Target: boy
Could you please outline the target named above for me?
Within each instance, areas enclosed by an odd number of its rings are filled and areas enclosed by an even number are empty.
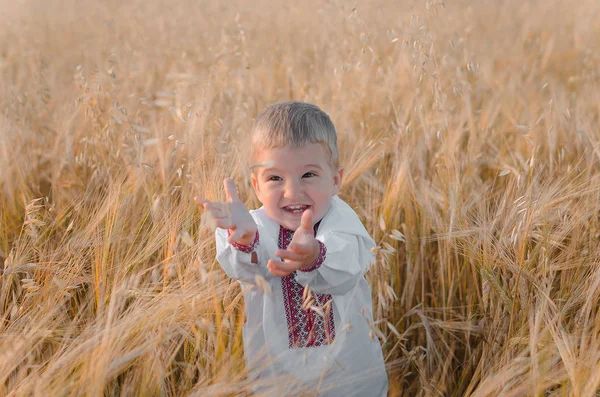
[[[264,206],[250,212],[238,198],[234,182],[230,179],[225,180],[226,203],[200,201],[216,222],[217,259],[226,273],[241,283],[244,290],[246,317],[243,333],[246,361],[260,379],[287,376],[323,396],[387,396],[387,379],[380,343],[371,331],[372,319],[371,291],[364,275],[373,261],[371,248],[376,246],[356,214],[337,194],[342,180],[343,170],[338,163],[337,137],[333,124],[327,115],[315,105],[291,101],[271,105],[258,115],[252,130],[252,182],[256,195]]]

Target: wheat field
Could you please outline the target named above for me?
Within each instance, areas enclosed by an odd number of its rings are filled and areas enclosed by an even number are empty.
[[[354,207],[378,244],[377,261],[369,273],[377,327],[373,334],[382,341],[392,396],[600,396],[600,4],[595,0],[367,1],[175,1],[7,0],[0,2],[0,379],[0,396],[244,396],[254,386],[246,376],[241,338],[243,304],[240,287],[225,276],[216,262],[213,234],[192,198],[223,199],[222,179],[231,176],[250,209],[259,205],[250,185],[246,140],[252,120],[267,103],[291,99],[313,102],[329,113],[336,126],[345,176],[340,196]],[[273,380],[266,395],[286,395],[284,381]]]

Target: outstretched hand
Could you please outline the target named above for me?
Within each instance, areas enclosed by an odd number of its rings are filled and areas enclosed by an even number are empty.
[[[228,240],[229,243],[235,242],[244,245],[248,245],[253,242],[257,229],[256,223],[250,214],[248,209],[240,199],[239,199],[234,181],[227,177],[224,181],[224,186],[226,198],[226,202],[213,202],[201,199],[200,197],[193,198],[212,218],[216,227],[228,229],[230,233]]]
[[[286,250],[276,250],[275,255],[283,260],[283,262],[270,259],[267,265],[270,272],[276,276],[284,277],[299,269],[310,266],[317,259],[319,252],[319,245],[314,236],[314,232],[312,220],[313,214],[311,208],[303,212],[300,225],[294,233],[292,240]]]

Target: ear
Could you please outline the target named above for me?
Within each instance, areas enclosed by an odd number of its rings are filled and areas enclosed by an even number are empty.
[[[252,172],[251,175],[251,179],[254,190],[257,197],[262,204],[262,201],[260,193],[260,186],[258,182],[258,180],[254,172]]]
[[[343,178],[343,174],[344,170],[341,166],[337,168],[337,172],[334,173],[334,190],[333,194],[336,195],[339,191],[340,190]]]

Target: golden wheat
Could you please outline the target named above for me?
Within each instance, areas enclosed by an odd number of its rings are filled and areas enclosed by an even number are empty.
[[[226,278],[214,260],[213,234],[192,198],[223,199],[221,180],[230,175],[250,207],[258,206],[249,181],[248,131],[253,118],[266,104],[291,98],[316,103],[331,115],[338,131],[345,178],[341,194],[358,212],[377,243],[377,262],[368,276],[373,289],[375,321],[371,335],[382,340],[390,379],[390,396],[600,396],[600,100],[600,4],[594,0],[466,1],[395,2],[388,0],[354,3],[336,1],[274,2],[264,0],[217,2],[27,0],[0,3],[0,264],[0,396],[243,395],[261,385],[266,391],[255,395],[285,395],[292,385],[287,378],[260,385],[246,379],[241,335],[244,318],[240,287]],[[307,290],[305,306],[315,308]]]

